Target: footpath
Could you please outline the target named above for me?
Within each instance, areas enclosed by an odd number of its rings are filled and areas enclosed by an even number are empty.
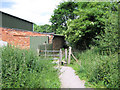
[[[60,73],[61,73],[59,77],[61,82],[61,88],[85,88],[85,81],[84,80],[80,80],[80,78],[76,75],[74,70],[73,69],[73,68],[66,66],[60,66]]]

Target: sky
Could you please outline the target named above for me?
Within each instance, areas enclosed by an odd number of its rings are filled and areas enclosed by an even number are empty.
[[[58,5],[62,2],[64,1],[62,0],[0,0],[0,11],[2,11],[6,13],[10,14],[14,16],[16,16],[23,19],[30,21],[38,25],[51,24],[49,21],[50,18],[53,13],[54,9],[57,8],[57,4]]]
[[[0,11],[2,11],[6,13],[10,14],[14,16],[16,16],[23,19],[27,20],[34,23],[38,25],[51,24],[49,21],[51,16],[52,14],[53,16],[53,12],[56,7],[57,9],[57,4],[58,6],[61,2],[65,1],[69,1],[67,0],[0,0]]]

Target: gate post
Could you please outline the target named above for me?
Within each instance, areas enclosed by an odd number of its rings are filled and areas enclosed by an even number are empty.
[[[59,65],[61,65],[62,57],[62,50],[60,48],[59,55]]]
[[[37,47],[37,54],[39,57],[39,49]]]
[[[69,47],[69,53],[68,60],[68,64],[70,64],[71,58],[71,47]]]
[[[65,61],[67,64],[67,49],[65,49]]]
[[[46,45],[46,40],[44,44],[45,44],[45,59],[47,55],[46,53],[47,51]]]

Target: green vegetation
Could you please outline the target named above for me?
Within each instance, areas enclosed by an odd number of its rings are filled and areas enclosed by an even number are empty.
[[[79,51],[75,55],[79,60],[82,64],[81,66],[76,63],[75,60],[72,60],[71,65],[76,71],[76,72],[80,77],[80,78],[84,79],[90,83],[85,84],[89,87],[97,87],[102,88],[100,87],[109,88],[118,88],[120,85],[118,75],[118,54],[117,56],[118,50],[118,37],[119,39],[118,32],[118,3],[116,2],[73,2],[67,1],[69,2],[64,2],[59,4],[57,8],[57,9],[54,10],[54,14],[52,15],[50,20],[52,24],[52,28],[54,32],[60,34],[64,34],[66,39],[69,43],[69,46],[72,46],[73,49],[77,49]],[[75,16],[74,18],[68,17],[71,15]],[[65,7],[69,7],[67,8],[65,10]],[[69,13],[70,10],[73,11]],[[71,7],[68,6],[72,5],[71,6]],[[64,11],[65,13],[62,12]]]
[[[101,49],[108,47],[115,47],[114,51],[115,50],[117,45],[118,45],[117,41],[118,37],[117,33],[118,27],[118,3],[116,2],[75,2],[67,1],[69,2],[64,2],[59,4],[58,6],[54,11],[54,13],[51,17],[50,22],[52,23],[51,27],[54,33],[61,34],[65,35],[66,40],[68,41],[70,46],[75,47],[80,50],[84,50],[88,48],[91,48],[93,45],[101,47]],[[115,43],[110,43],[111,41]],[[111,38],[112,37],[114,38]],[[100,43],[101,42],[103,43]]]
[[[102,6],[102,4],[96,3],[82,3],[82,4],[80,3],[78,11],[73,12],[80,17],[77,17],[79,18],[73,20],[69,20],[67,24],[68,28],[65,32],[64,30],[64,33],[66,36],[68,40],[72,45],[73,46],[78,47],[78,49],[83,49],[81,48],[85,49],[92,43],[92,39],[96,36],[100,34],[100,32],[104,30],[105,24],[105,19],[103,18],[104,14],[104,12],[101,8],[100,6]],[[74,37],[73,35],[74,33]],[[96,6],[93,6],[94,5]],[[82,43],[79,43],[80,42]]]
[[[113,54],[112,54],[108,56],[107,53],[103,52],[102,56],[98,51],[98,48],[93,48],[95,49],[88,50],[81,53],[74,53],[74,55],[79,59],[79,63],[81,60],[81,66],[72,59],[72,65],[71,65],[75,70],[77,75],[78,74],[80,78],[81,79],[86,80],[86,85],[87,87],[98,88],[118,88],[120,84],[120,81],[118,75],[119,74],[118,69],[118,55],[117,53]]]
[[[54,14],[51,16],[50,21],[52,24],[51,26],[54,32],[58,34],[64,33],[62,32],[66,30],[67,30],[67,21],[68,19],[72,19],[72,20],[76,18],[76,14],[74,13],[73,12],[77,9],[78,5],[77,3],[73,2],[69,2],[71,1],[67,2],[59,3],[61,4],[56,7],[58,8],[54,10]]]
[[[85,2],[83,3],[79,3],[79,11],[73,13],[77,13],[79,16],[79,18],[72,20],[68,22],[68,29],[65,34],[67,37],[66,39],[69,41],[74,48],[77,47],[77,49],[82,50],[78,53],[75,53],[76,57],[81,61],[81,66],[77,64],[77,63],[73,61],[72,64],[72,66],[76,71],[80,78],[85,80],[87,81],[86,84],[87,87],[106,88],[119,88],[120,84],[118,71],[119,67],[118,58],[118,7],[116,2],[112,3],[114,2],[101,3],[97,2],[91,3]],[[74,33],[74,37],[73,35]]]
[[[118,88],[120,85],[118,75],[118,69],[119,65],[118,58],[117,52],[118,54],[118,43],[119,45],[118,38],[119,38],[118,33],[118,3],[111,0],[111,2],[77,2],[77,0],[73,0],[71,1],[75,1],[73,2],[69,1],[60,3],[54,11],[54,15],[51,15],[50,22],[52,23],[50,31],[51,31],[58,34],[64,35],[67,42],[68,41],[70,47],[71,45],[73,49],[77,49],[79,51],[75,55],[81,62],[81,66],[77,64],[74,60],[72,60],[71,65],[76,71],[76,73],[81,77],[79,78],[85,79],[88,83],[85,84],[89,87],[97,87],[102,88],[100,87],[109,88]],[[49,31],[48,28],[47,31]]]
[[[0,87],[2,87],[2,58],[1,60],[2,50],[0,46]]]
[[[45,60],[41,59],[33,52],[29,50],[20,50],[22,49],[7,46],[7,47],[2,48],[2,59],[2,87],[5,88],[60,88],[60,82],[58,76],[58,70],[54,68],[54,64],[52,64],[50,60]]]
[[[49,33],[53,32],[53,31],[50,25],[47,24],[43,25],[38,25],[34,24],[34,31],[39,32]]]
[[[67,22],[65,22],[69,19],[73,19],[72,20],[76,18],[76,14],[73,13],[74,9],[75,11],[78,6],[78,4],[74,2],[62,2],[64,3],[59,3],[61,4],[56,7],[58,8],[54,10],[54,14],[52,16],[51,14],[50,23],[51,21],[52,25],[44,24],[46,25],[38,25],[34,24],[34,31],[39,32],[48,32],[46,33],[53,32],[59,34],[63,33],[64,30],[67,30]]]
[[[111,36],[114,36],[115,42],[117,39],[117,33],[116,33],[118,29],[118,24],[117,20],[118,12],[117,3],[112,3],[108,2],[104,3],[96,2],[90,3],[92,2],[85,2],[81,3],[80,1],[79,6],[79,7],[77,11],[74,11],[74,13],[79,17],[71,21],[70,18],[67,22],[68,29],[64,31],[64,35],[66,36],[66,40],[69,41],[70,45],[77,48],[78,49],[84,50],[91,47],[91,45],[98,45],[102,44],[100,43],[101,41],[99,40],[103,40],[103,44],[105,40],[105,42],[109,42],[110,44],[110,40],[109,40]],[[108,44],[109,43],[105,44],[108,45]],[[106,38],[105,36],[106,34]]]

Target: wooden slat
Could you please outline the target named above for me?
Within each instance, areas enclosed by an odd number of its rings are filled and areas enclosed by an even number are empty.
[[[58,57],[60,55],[45,55],[48,56],[57,56]],[[46,56],[44,55],[39,55],[42,56]]]
[[[59,50],[46,50],[46,52],[59,52]],[[45,52],[45,50],[40,50],[41,52]]]

